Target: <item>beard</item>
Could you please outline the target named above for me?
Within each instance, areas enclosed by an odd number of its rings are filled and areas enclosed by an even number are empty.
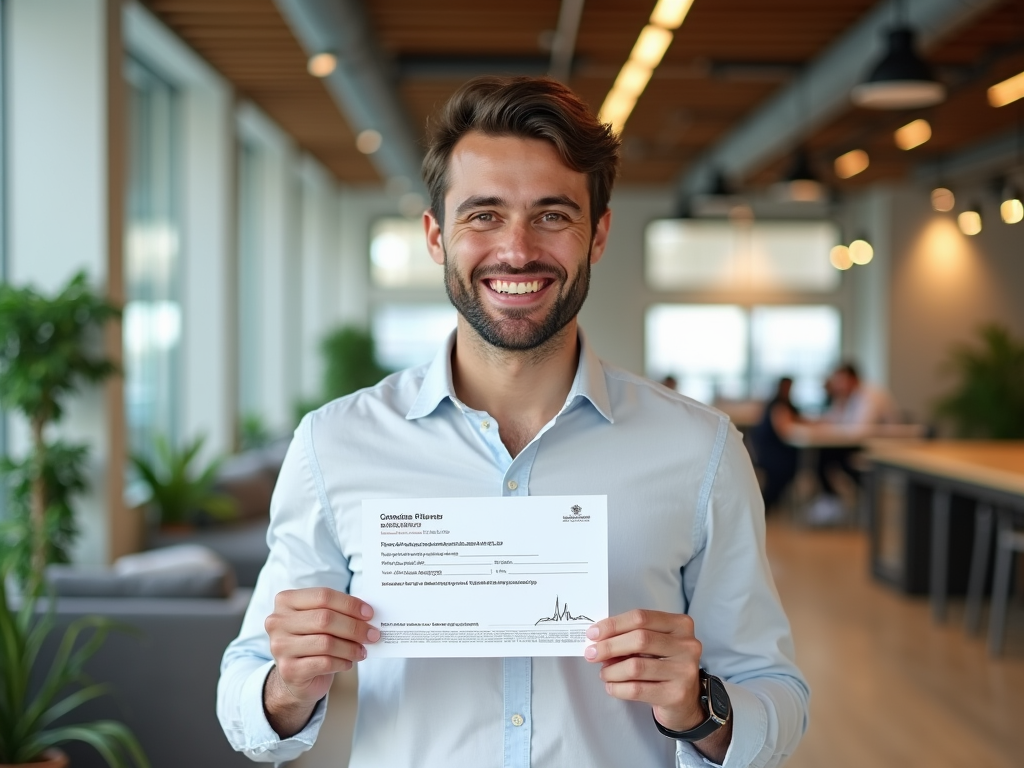
[[[474,271],[469,280],[454,266],[445,248],[444,272],[446,292],[452,304],[482,339],[493,347],[511,351],[523,351],[536,350],[544,345],[568,324],[579,312],[588,294],[590,279],[590,247],[574,279],[569,283],[567,272],[559,265],[542,265],[532,262],[521,268],[498,265]],[[482,287],[484,278],[504,276],[544,273],[554,273],[554,284],[561,286],[554,304],[544,319],[534,320],[529,317],[536,310],[510,308],[501,310],[498,317],[490,315],[480,295],[480,291],[489,289]]]

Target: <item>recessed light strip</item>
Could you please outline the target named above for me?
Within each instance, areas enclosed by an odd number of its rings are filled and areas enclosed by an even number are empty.
[[[1024,71],[1014,76],[992,86],[988,90],[988,101],[992,107],[1002,107],[1014,102],[1024,97]]]
[[[610,123],[616,134],[621,133],[637,101],[673,39],[673,31],[681,26],[694,0],[658,0],[647,25],[640,33],[628,60],[620,71],[600,110],[599,119],[605,123]]]

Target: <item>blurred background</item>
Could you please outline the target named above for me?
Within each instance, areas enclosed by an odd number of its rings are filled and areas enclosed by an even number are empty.
[[[764,484],[781,471],[784,480],[770,500],[769,550],[825,723],[802,750],[805,765],[1019,765],[1024,694],[1024,609],[1012,597],[1001,657],[962,631],[963,601],[931,617],[923,594],[965,594],[973,567],[981,601],[990,591],[1001,530],[1018,531],[1024,496],[1024,452],[969,460],[1007,473],[995,497],[974,491],[976,476],[935,477],[869,451],[876,436],[918,444],[927,437],[1024,440],[1024,0],[520,0],[515,4],[438,0],[0,0],[0,275],[7,286],[53,297],[80,271],[94,292],[123,311],[88,340],[123,372],[71,398],[56,434],[87,444],[86,490],[77,491],[65,560],[101,567],[145,548],[200,541],[221,551],[246,587],[259,569],[270,489],[288,438],[303,413],[393,371],[428,361],[456,321],[421,235],[425,195],[419,173],[427,121],[461,83],[480,74],[548,75],[568,84],[622,135],[623,152],[610,241],[580,319],[602,358],[726,411],[744,432]],[[0,446],[12,458],[33,450],[30,421],[7,401]],[[932,514],[953,514],[948,575],[934,572]],[[885,396],[885,415],[849,416],[868,391]],[[176,465],[189,495],[175,509],[166,490]],[[912,738],[883,716],[894,711],[918,721]],[[783,376],[792,379],[782,416],[772,417]],[[852,388],[834,378],[844,362],[856,369]],[[23,500],[6,495],[2,514],[16,518]],[[787,451],[782,471],[769,452]],[[914,750],[931,738],[927,760]]]

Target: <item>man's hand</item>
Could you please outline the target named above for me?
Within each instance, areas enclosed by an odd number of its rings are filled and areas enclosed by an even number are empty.
[[[602,663],[601,676],[608,694],[618,699],[646,702],[652,706],[656,720],[670,730],[685,731],[700,725],[707,717],[707,711],[700,702],[701,690],[699,669],[702,647],[694,635],[693,621],[688,615],[638,609],[599,621],[588,629],[587,636],[596,643],[585,650],[585,656],[589,661]],[[695,744],[702,754],[721,764],[731,740],[732,718],[728,723],[711,736]]]
[[[328,692],[336,672],[350,670],[354,663],[366,657],[365,643],[377,642],[381,633],[368,623],[374,612],[369,605],[355,597],[327,588],[308,588],[281,592],[275,597],[275,612],[266,619],[265,626],[270,639],[270,649],[276,665],[268,676],[263,692],[264,706],[270,724],[281,738],[288,738],[304,728],[316,704]]]

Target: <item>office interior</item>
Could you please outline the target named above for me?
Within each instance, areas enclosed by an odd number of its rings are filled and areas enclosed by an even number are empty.
[[[124,310],[118,329],[102,340],[124,374],[78,394],[60,431],[90,445],[90,489],[76,500],[75,564],[100,567],[145,548],[149,533],[127,457],[162,436],[179,445],[203,435],[203,458],[238,455],[246,422],[273,438],[291,435],[299,406],[317,398],[325,368],[319,343],[331,330],[352,325],[372,332],[381,365],[389,370],[428,361],[455,321],[436,266],[427,259],[421,235],[426,196],[418,175],[426,120],[462,82],[478,74],[548,74],[567,83],[621,133],[623,151],[609,242],[580,319],[588,340],[606,361],[657,380],[672,374],[681,393],[744,415],[770,397],[779,375],[795,375],[797,403],[812,416],[826,409],[823,381],[839,361],[855,360],[863,379],[890,391],[904,419],[932,437],[955,437],[934,406],[955,384],[953,349],[979,343],[979,329],[995,324],[1024,339],[1024,0],[571,0],[486,4],[456,0],[1,0],[2,275],[5,282],[55,292],[78,270]],[[813,692],[810,730],[789,766],[1018,764],[1024,751],[1024,589],[1011,590],[1001,653],[989,654],[983,619],[977,633],[964,631],[964,589],[953,589],[940,621],[927,592],[883,577],[868,522],[876,486],[852,487],[842,522],[815,527],[802,516],[814,480],[805,476],[767,523],[769,555]],[[889,51],[893,28],[909,28],[933,88],[915,106],[878,109],[856,94]],[[341,680],[330,732],[298,765],[339,765],[351,724],[351,680]],[[30,445],[27,424],[9,413],[4,420],[3,452],[18,456]],[[954,489],[953,514],[976,515],[975,503]],[[995,505],[1011,509],[1024,489]]]

